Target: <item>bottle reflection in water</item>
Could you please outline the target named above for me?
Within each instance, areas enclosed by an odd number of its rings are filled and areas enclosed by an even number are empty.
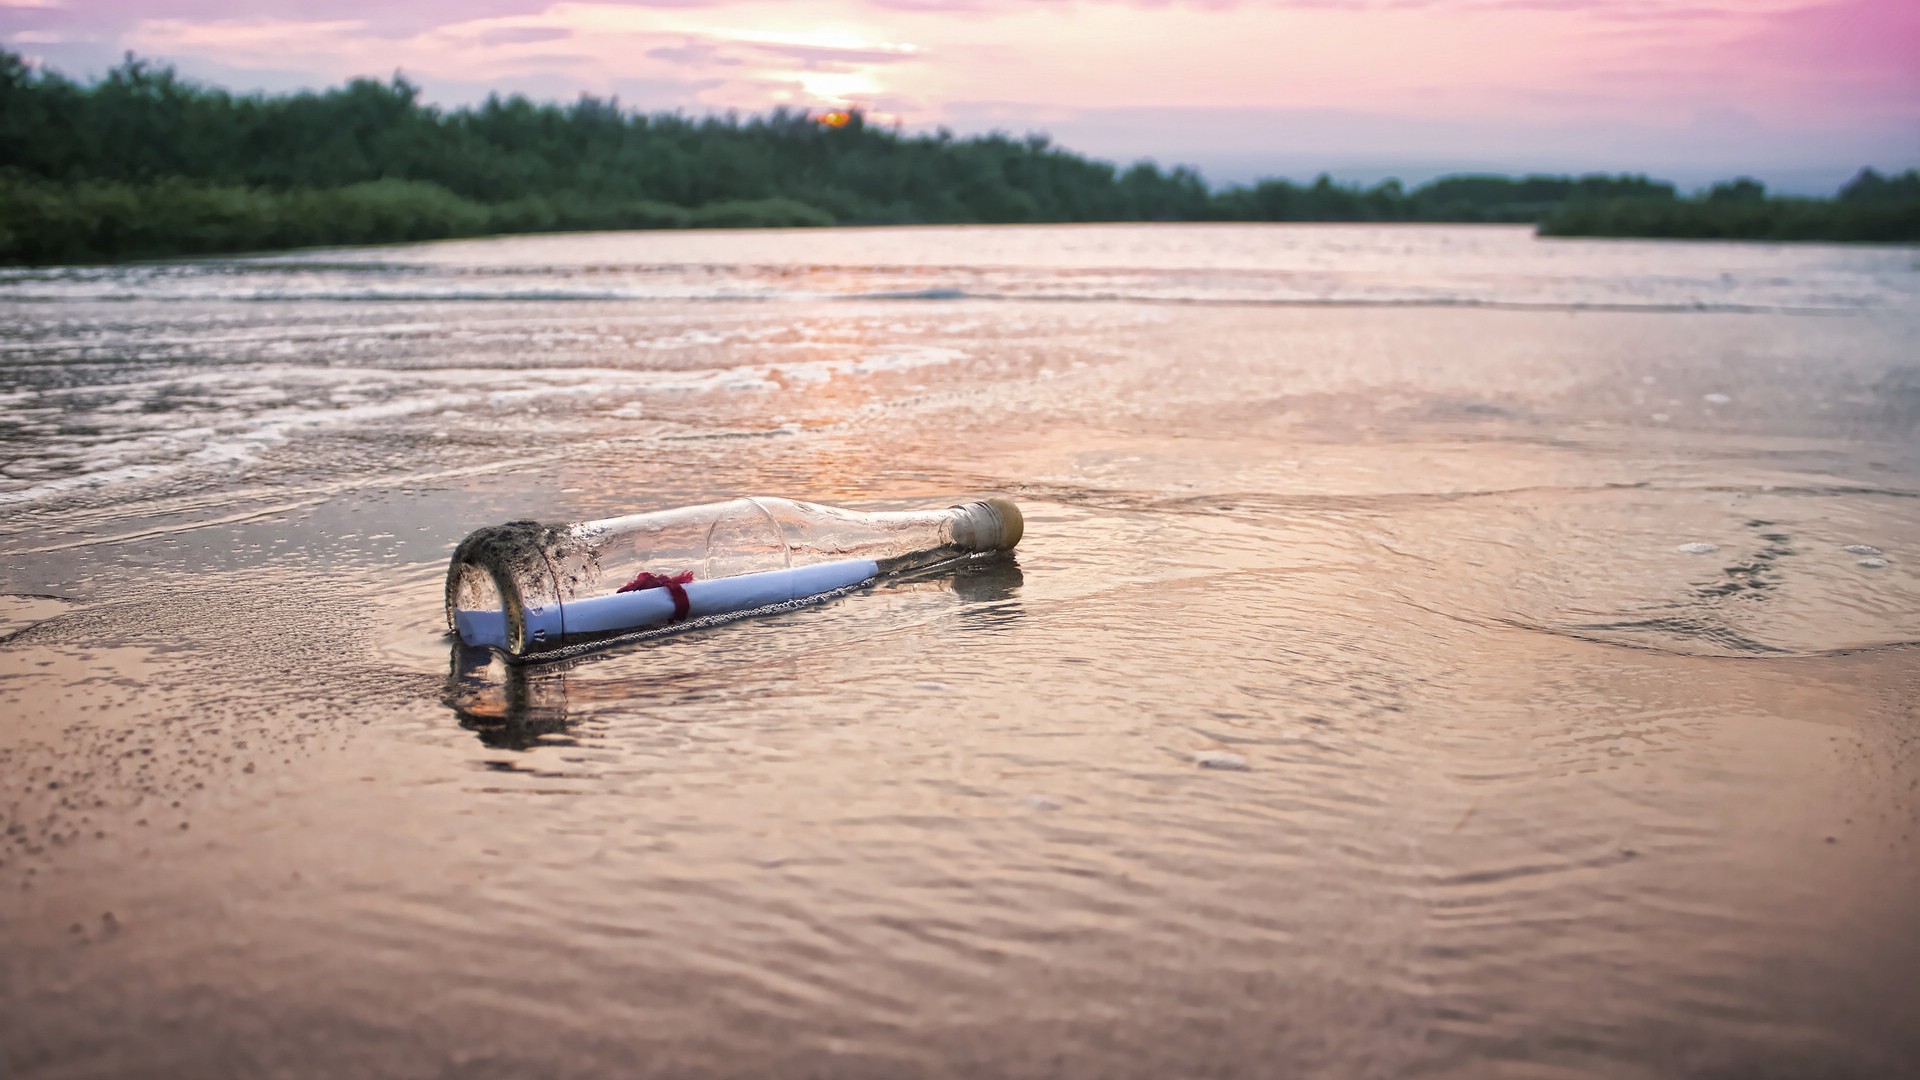
[[[472,648],[456,642],[451,653],[449,674],[442,693],[442,701],[458,718],[461,725],[477,733],[482,743],[496,749],[526,750],[559,738],[564,740],[569,731],[567,665],[517,665],[505,663],[499,654],[489,648]]]
[[[447,602],[449,626],[468,645],[494,647],[516,658],[629,630],[695,618],[750,610],[845,589],[873,579],[979,553],[1011,550],[1023,535],[1023,518],[1011,500],[997,498],[934,511],[860,512],[777,498],[758,497],[569,525],[517,522],[480,529],[461,542],[448,571]]]

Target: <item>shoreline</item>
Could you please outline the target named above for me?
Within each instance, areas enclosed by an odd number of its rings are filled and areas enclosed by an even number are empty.
[[[148,261],[278,254],[309,249],[378,246],[422,242],[633,231],[660,232],[745,229],[1099,225],[1326,225],[1531,226],[1542,239],[1620,239],[1864,245],[1920,244],[1920,201],[1850,204],[1839,200],[1771,199],[1733,205],[1705,199],[1616,199],[1567,202],[1530,218],[1480,214],[1226,215],[1219,213],[1153,220],[1134,218],[921,219],[879,220],[842,219],[816,205],[788,197],[722,200],[691,207],[649,200],[593,201],[564,197],[477,202],[425,181],[381,180],[321,189],[277,189],[225,186],[175,179],[140,185],[99,182],[58,183],[0,173],[0,267],[25,269],[123,265]]]

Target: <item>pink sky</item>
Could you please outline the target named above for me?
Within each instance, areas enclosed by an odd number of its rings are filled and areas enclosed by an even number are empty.
[[[463,0],[234,3],[230,0],[0,0],[0,37],[7,47],[75,77],[96,76],[127,50],[172,63],[185,75],[240,90],[332,86],[356,75],[406,72],[436,103],[470,103],[493,89],[561,101],[589,91],[644,110],[763,110],[778,103],[815,109],[852,103],[916,129],[1045,131],[1070,148],[1123,163],[1141,157],[1200,166],[1215,181],[1264,175],[1421,178],[1458,169],[1646,171],[1690,184],[1746,172],[1790,190],[1826,191],[1864,164],[1892,170],[1920,164],[1920,0],[974,0]]]

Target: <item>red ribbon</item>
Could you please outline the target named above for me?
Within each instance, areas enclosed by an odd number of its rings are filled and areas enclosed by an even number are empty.
[[[667,588],[673,600],[675,612],[671,621],[680,621],[686,618],[690,610],[690,601],[684,585],[694,580],[693,572],[687,571],[671,576],[642,571],[627,584],[617,589],[615,593],[624,593],[654,588]]]

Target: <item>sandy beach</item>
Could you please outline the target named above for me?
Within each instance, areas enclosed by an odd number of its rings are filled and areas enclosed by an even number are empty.
[[[1920,1059],[1920,475],[1920,257],[1912,249],[1540,240],[1509,227],[1077,226],[537,237],[0,275],[0,1073],[12,1078],[135,1076],[1877,1077]],[[446,557],[469,529],[517,518],[569,521],[760,493],[866,509],[930,508],[998,492],[1021,502],[1028,529],[1015,557],[889,583],[816,607],[553,664],[514,667],[453,645],[442,612]]]

